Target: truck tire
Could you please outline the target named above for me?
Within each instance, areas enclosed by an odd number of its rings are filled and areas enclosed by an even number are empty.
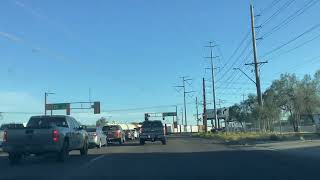
[[[22,154],[14,153],[9,153],[8,159],[9,157],[10,164],[12,164],[12,165],[20,163],[22,158]]]
[[[162,139],[162,141],[161,139],[162,145],[166,145],[166,139]]]
[[[80,152],[81,156],[86,156],[88,153],[88,143],[87,139],[85,139],[83,147],[80,149]]]
[[[140,145],[144,145],[145,144],[145,140],[141,139],[140,140]]]
[[[68,157],[69,153],[68,146],[69,148],[69,143],[66,139],[63,144],[62,149],[61,149],[59,153],[58,151],[57,157],[57,161],[62,162],[64,162]]]

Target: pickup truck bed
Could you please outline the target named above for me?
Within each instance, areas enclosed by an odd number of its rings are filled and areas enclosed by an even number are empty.
[[[5,132],[8,134],[7,141],[10,143],[4,143],[3,146],[3,150],[6,152],[15,153],[36,154],[40,154],[50,152],[58,152],[62,149],[63,141],[53,142],[52,137],[53,130],[51,128],[41,129],[34,129],[24,128],[22,129],[9,129]]]
[[[57,160],[63,161],[68,157],[69,151],[74,150],[80,150],[81,155],[86,155],[88,151],[88,134],[74,118],[67,116],[32,116],[29,121],[26,128],[9,128],[5,129],[4,134],[4,140],[2,146],[3,151],[8,153],[10,162],[15,163],[21,160],[22,156],[31,154],[40,155],[46,153],[55,153],[57,156]]]

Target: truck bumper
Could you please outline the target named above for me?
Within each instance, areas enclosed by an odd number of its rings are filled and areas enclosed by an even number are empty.
[[[49,152],[58,152],[61,150],[61,146],[59,144],[45,145],[46,146],[42,145],[11,145],[4,143],[3,144],[2,148],[4,152],[11,153],[17,153],[34,154],[41,154]]]
[[[140,135],[140,139],[142,139],[146,141],[153,141],[164,140],[166,137],[163,135]]]

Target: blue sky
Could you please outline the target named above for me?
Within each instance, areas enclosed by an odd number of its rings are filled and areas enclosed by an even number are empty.
[[[2,0],[0,8],[0,57],[1,61],[0,72],[0,111],[21,112],[43,112],[43,95],[46,90],[57,93],[48,97],[50,102],[88,101],[89,87],[92,93],[92,99],[101,101],[104,114],[96,115],[86,111],[73,115],[85,123],[92,123],[97,117],[110,116],[118,121],[125,122],[142,120],[144,112],[153,112],[174,111],[174,107],[167,107],[120,111],[115,110],[178,104],[180,109],[183,101],[181,91],[172,87],[181,84],[180,76],[188,76],[193,79],[187,86],[188,90],[197,91],[188,98],[188,123],[195,123],[194,119],[195,107],[194,100],[197,95],[201,101],[201,78],[210,79],[210,73],[204,69],[209,66],[209,61],[203,57],[209,55],[209,49],[205,48],[208,41],[213,41],[220,46],[214,49],[214,54],[221,57],[215,60],[217,68],[217,99],[221,99],[219,106],[228,106],[241,100],[242,94],[255,93],[254,85],[244,76],[231,68],[241,66],[252,78],[251,67],[242,67],[245,61],[252,61],[252,56],[240,56],[240,50],[233,58],[229,58],[250,29],[249,0],[227,0],[223,1],[213,0],[164,0],[160,1],[140,0],[131,1],[107,0],[84,1],[72,0],[68,1],[14,0]],[[316,36],[320,33],[318,28],[269,56],[263,57],[264,54],[300,34],[320,22],[319,2],[278,31],[258,42],[258,53],[261,60],[269,60],[261,69],[262,86],[264,90],[282,72],[296,73],[300,76],[307,73],[312,74],[318,69],[319,61],[311,59],[320,55],[318,50],[320,41],[317,39],[289,53],[276,57],[280,54]],[[260,37],[311,0],[295,0],[269,22],[263,26],[257,36]],[[257,19],[257,26],[265,21],[277,10],[292,0],[280,0],[278,4],[262,13]],[[2,121],[26,121],[30,114],[3,114]],[[257,13],[269,5],[273,0],[255,0],[254,5]],[[208,100],[211,101],[210,85],[208,81]],[[251,45],[246,52],[251,50]]]

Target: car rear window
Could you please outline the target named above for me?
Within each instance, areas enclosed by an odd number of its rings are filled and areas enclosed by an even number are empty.
[[[1,124],[0,130],[11,129],[24,128],[23,124],[3,124],[2,126]]]
[[[112,131],[119,130],[119,127],[117,126],[104,126],[102,130],[105,131]]]
[[[87,128],[86,131],[89,132],[96,132],[96,128]]]
[[[163,127],[163,125],[161,121],[145,121],[142,126],[142,127],[146,128],[147,127]]]
[[[46,128],[55,126],[60,127],[68,127],[68,125],[65,118],[63,117],[31,117],[27,125],[27,128]]]

